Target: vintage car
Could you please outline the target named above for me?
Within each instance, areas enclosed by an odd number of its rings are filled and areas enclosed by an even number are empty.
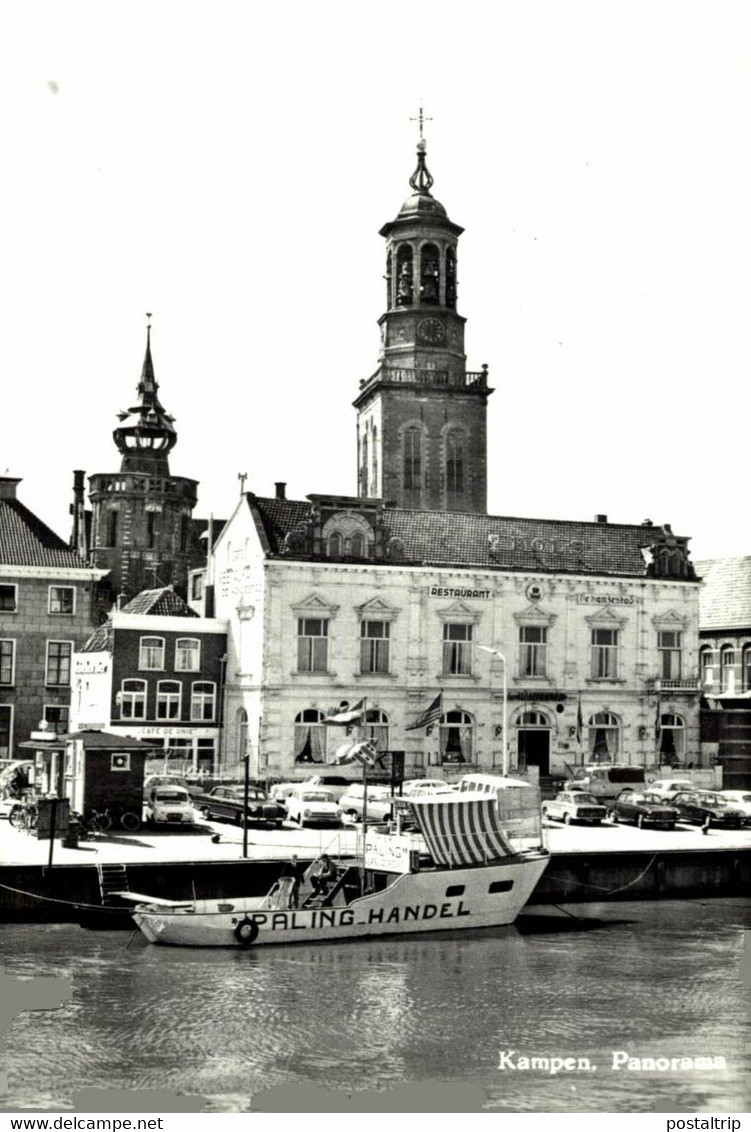
[[[558,793],[554,799],[545,801],[542,805],[542,814],[544,818],[560,820],[567,824],[578,822],[589,824],[600,824],[606,815],[606,807],[599,802],[593,795],[585,792],[572,790],[566,790]]]
[[[402,788],[402,795],[406,798],[420,796],[431,796],[437,794],[454,794],[453,787],[448,783],[442,780],[432,779],[416,779],[403,782]]]
[[[381,822],[391,818],[395,798],[389,787],[369,784],[367,788],[367,820]],[[356,821],[362,820],[366,802],[363,784],[353,784],[349,791],[340,800],[340,806],[345,815]]]
[[[194,797],[194,805],[204,819],[227,819],[242,826],[244,816],[246,821],[256,821],[270,823],[280,826],[284,819],[284,812],[275,801],[270,800],[263,790],[255,786],[248,786],[247,809],[245,811],[245,785],[215,786],[208,794],[202,794]]]
[[[668,801],[656,793],[631,790],[623,790],[608,806],[608,816],[612,822],[632,822],[640,828],[647,826],[656,826],[667,829],[674,829],[679,816],[678,810]]]
[[[289,794],[286,799],[287,815],[288,820],[295,821],[302,827],[311,824],[341,824],[342,811],[331,792],[325,788],[300,785]]]
[[[663,778],[651,782],[648,787],[649,793],[658,795],[663,798],[670,798],[677,793],[683,791],[691,791],[695,789],[695,784],[691,779],[681,778]]]
[[[732,807],[739,810],[745,815],[748,822],[751,822],[751,790],[736,790],[730,789],[720,791],[721,796],[725,798]]]
[[[308,778],[302,783],[297,784],[309,787],[321,787],[333,794],[336,801],[349,790],[352,784],[352,780],[344,776],[332,774],[317,774]]]
[[[187,790],[182,786],[170,784],[163,785],[153,785],[148,792],[144,804],[144,820],[148,823],[193,824],[195,817],[193,802]]]
[[[676,794],[671,798],[671,804],[677,808],[681,820],[701,825],[705,829],[714,826],[729,828],[739,828],[746,823],[746,817],[741,810],[732,806],[719,792],[701,791],[683,791]]]

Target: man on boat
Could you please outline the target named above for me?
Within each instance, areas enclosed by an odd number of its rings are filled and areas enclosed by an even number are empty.
[[[328,892],[329,883],[333,882],[337,876],[337,866],[331,859],[328,854],[324,853],[313,865],[311,869],[310,877],[315,896],[324,895]]]
[[[299,863],[296,855],[292,855],[289,862],[284,865],[280,878],[286,877],[291,878],[291,884],[289,890],[289,907],[295,909],[299,906],[299,893],[300,885],[305,875],[306,869],[305,865]]]

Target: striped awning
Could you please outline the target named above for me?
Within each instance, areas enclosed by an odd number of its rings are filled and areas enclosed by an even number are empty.
[[[437,864],[450,867],[484,864],[514,854],[514,850],[509,843],[499,822],[496,796],[454,797],[440,796],[410,799],[409,803],[421,833],[427,844],[430,855]]]

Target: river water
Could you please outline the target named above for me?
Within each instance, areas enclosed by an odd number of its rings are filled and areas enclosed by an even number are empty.
[[[637,902],[570,908],[577,915],[603,921],[587,930],[523,933],[516,928],[471,936],[412,938],[251,950],[195,950],[154,947],[127,932],[88,932],[72,925],[7,925],[0,930],[9,1002],[28,992],[27,1006],[8,1024],[4,1110],[136,1111],[137,1107],[162,1111],[383,1111],[636,1112],[663,1111],[724,1113],[749,1109],[749,986],[743,979],[744,934],[751,926],[751,900],[700,901]],[[613,1068],[613,1054],[621,1052],[635,1058],[724,1058],[725,1066],[658,1069]],[[523,1057],[583,1059],[572,1069],[524,1068]]]

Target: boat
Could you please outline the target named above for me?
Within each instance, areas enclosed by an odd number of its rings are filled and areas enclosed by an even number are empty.
[[[316,884],[316,862],[308,867],[295,893],[295,878],[282,875],[262,897],[173,901],[141,897],[132,912],[136,924],[152,944],[198,947],[240,947],[347,940],[376,936],[492,928],[512,924],[532,893],[549,862],[548,849],[526,836],[516,844],[510,831],[514,819],[505,820],[495,796],[464,794],[403,799],[395,807],[394,820],[386,826],[371,826],[363,832],[363,849],[358,857],[336,863],[328,883]]]

